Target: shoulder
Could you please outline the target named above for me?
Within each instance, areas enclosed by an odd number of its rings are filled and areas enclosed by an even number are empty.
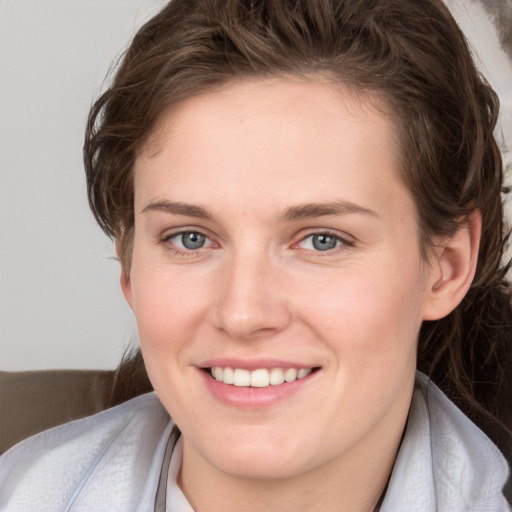
[[[170,425],[169,416],[153,392],[136,398],[121,405],[92,416],[45,431],[13,447],[0,458],[0,510],[36,510],[35,504],[39,503],[38,510],[48,510],[65,509],[67,504],[76,499],[81,489],[87,487],[90,491],[100,480],[103,487],[111,485],[130,488],[135,480],[135,473],[148,472]],[[115,489],[109,488],[111,494]]]
[[[508,466],[502,454],[487,436],[445,396],[443,392],[423,374],[418,373],[405,434],[395,464],[381,512],[402,510],[413,511],[436,510],[449,510],[453,512],[506,512],[510,510],[502,491],[508,477]]]
[[[417,408],[422,407],[428,419],[434,466],[434,480],[438,500],[446,501],[456,495],[460,503],[466,503],[466,510],[491,511],[509,511],[510,509],[503,495],[503,490],[509,474],[508,464],[500,451],[483,431],[475,424],[432,382],[425,375],[419,374],[417,378],[416,391]]]
[[[508,466],[504,457],[499,450],[484,432],[475,424],[431,381],[424,374],[418,373],[416,381],[416,386],[412,406],[420,423],[422,418],[428,419],[428,423],[423,421],[429,430],[433,447],[440,454],[445,454],[441,461],[446,463],[450,458],[459,459],[463,454],[467,464],[473,467],[472,476],[476,481],[487,486],[491,486],[495,478],[500,482],[508,476]]]

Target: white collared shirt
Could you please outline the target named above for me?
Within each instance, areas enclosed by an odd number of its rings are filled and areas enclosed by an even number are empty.
[[[0,510],[7,512],[89,512],[94,511],[153,512],[162,463],[170,434],[174,425],[154,393],[150,393],[90,417],[48,430],[17,445],[0,457]],[[504,457],[483,432],[456,408],[437,387],[418,372],[407,426],[380,512],[506,512],[510,509],[501,491],[507,479],[508,467]],[[176,482],[182,460],[182,440],[174,448],[169,466],[166,494],[166,512],[194,512]]]

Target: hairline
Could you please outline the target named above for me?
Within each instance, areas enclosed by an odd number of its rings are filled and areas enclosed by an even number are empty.
[[[396,103],[396,99],[382,88],[367,86],[362,86],[355,80],[349,81],[331,69],[321,70],[308,70],[308,65],[303,64],[304,72],[299,70],[295,72],[285,71],[277,69],[273,72],[248,73],[236,73],[212,84],[204,84],[198,87],[191,94],[183,94],[179,98],[169,102],[149,128],[144,136],[139,139],[135,146],[133,166],[130,171],[131,175],[133,196],[135,195],[135,182],[134,175],[138,158],[142,155],[152,157],[158,155],[163,149],[170,133],[172,133],[172,125],[169,121],[169,114],[185,102],[196,97],[221,91],[237,83],[266,81],[271,80],[297,80],[301,82],[322,82],[332,85],[335,92],[336,87],[340,87],[350,94],[351,99],[357,100],[359,106],[369,109],[387,118],[392,128],[391,136],[397,161],[398,174],[400,179],[412,197],[415,209],[417,225],[417,240],[421,255],[425,263],[429,263],[434,252],[434,243],[423,225],[423,220],[419,212],[417,200],[411,188],[408,178],[405,133],[405,120]],[[121,228],[122,237],[114,237],[121,243],[120,252],[120,259],[124,272],[129,274],[132,259],[135,218],[134,214],[132,226]],[[126,254],[127,249],[131,254]]]

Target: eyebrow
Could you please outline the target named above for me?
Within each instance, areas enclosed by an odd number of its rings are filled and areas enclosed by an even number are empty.
[[[213,220],[213,216],[207,209],[202,206],[178,202],[174,202],[164,200],[160,201],[151,202],[142,209],[140,213],[144,213],[148,211],[161,211],[167,213],[205,219],[209,220]]]
[[[291,206],[283,210],[278,216],[278,220],[286,222],[301,220],[319,217],[323,216],[355,214],[361,214],[379,217],[375,211],[348,201],[337,201],[328,203],[308,203]],[[162,211],[170,214],[181,215],[210,220],[214,219],[213,215],[204,207],[192,204],[162,200],[151,202],[142,209],[141,213],[148,211]]]
[[[301,220],[324,216],[328,216],[354,214],[362,214],[375,217],[379,217],[378,213],[372,210],[352,202],[344,201],[337,201],[328,203],[307,203],[289,207],[279,214],[278,219],[282,221],[292,221]]]

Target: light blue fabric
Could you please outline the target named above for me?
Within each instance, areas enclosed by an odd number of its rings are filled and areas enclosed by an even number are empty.
[[[58,511],[87,512],[152,512],[165,449],[172,425],[168,415],[153,392],[93,416],[46,431],[19,444],[0,457],[0,512],[54,512]]]
[[[508,466],[503,456],[485,434],[473,423],[424,375],[418,372],[405,435],[399,451],[380,512],[505,512],[511,510],[501,492],[508,476]]]
[[[152,512],[166,446],[173,424],[154,392],[98,414],[42,433],[17,445],[0,457],[0,510],[7,512],[53,512],[58,511],[81,512],[101,511],[118,512]],[[380,512],[508,512],[509,508],[501,492],[508,475],[508,467],[502,455],[485,434],[457,409],[434,384],[430,383],[424,375],[418,373],[406,431]],[[176,483],[182,459],[182,447],[179,441],[171,458],[167,491],[167,512],[194,512]]]

